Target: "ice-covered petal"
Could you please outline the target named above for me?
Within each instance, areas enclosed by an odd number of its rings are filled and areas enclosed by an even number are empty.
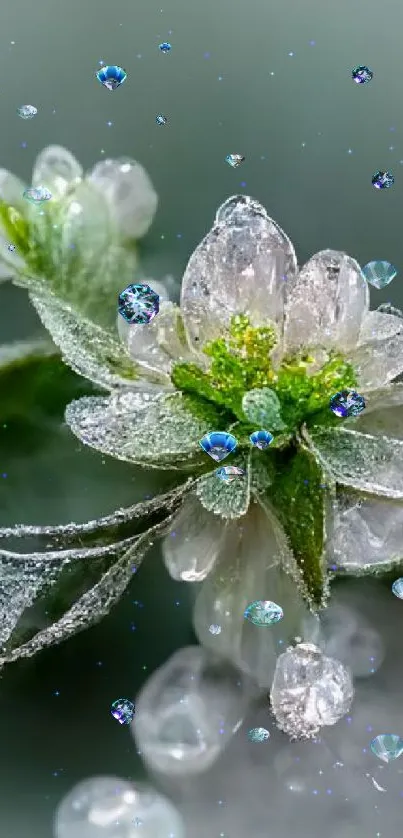
[[[172,303],[161,301],[159,313],[149,324],[129,324],[122,316],[118,315],[118,329],[119,335],[130,356],[144,368],[169,375],[173,364],[182,361],[191,361],[195,359],[186,341],[181,314],[179,307]]]
[[[343,351],[355,346],[358,340],[362,320],[368,310],[369,302],[369,293],[367,284],[356,261],[342,252],[326,250],[315,254],[301,269],[295,281],[289,290],[289,296],[286,308],[285,335],[286,351],[291,352],[302,346],[318,346],[326,348],[333,348]]]
[[[194,252],[189,261],[183,278],[181,300],[185,323],[191,342],[197,348],[207,341],[221,336],[224,328],[235,314],[247,314],[253,325],[259,326],[271,321],[277,323],[282,331],[286,281],[296,273],[296,260],[294,250],[289,240],[258,202],[244,196],[234,196],[219,209],[214,226]]]
[[[67,190],[75,185],[81,180],[83,173],[83,169],[72,153],[62,146],[54,145],[50,145],[42,150],[36,159],[33,170],[32,183],[33,187],[44,186],[51,192],[53,199],[61,198],[66,194]]]
[[[152,222],[157,208],[158,198],[151,181],[144,168],[136,161],[126,158],[115,160],[108,159],[98,163],[87,176],[87,180],[98,188],[108,203],[111,215],[121,235],[126,238],[138,239],[146,234]]]
[[[282,643],[288,643],[293,637],[309,632],[307,607],[299,590],[297,572],[294,578],[284,571],[284,565],[291,566],[293,562],[284,533],[275,516],[268,508],[265,512],[258,504],[252,504],[246,516],[239,521],[228,523],[225,536],[216,565],[203,585],[195,605],[194,616],[194,625],[197,637],[204,646],[215,650],[250,675],[264,688],[270,685]],[[255,626],[244,618],[244,611],[250,602],[266,599],[276,602],[283,610],[285,616],[279,623],[263,628]],[[220,635],[213,635],[208,631],[211,624],[221,625]]]
[[[109,398],[95,397],[84,397],[71,403],[66,409],[66,420],[74,434],[85,444],[118,459],[149,467],[162,468],[184,467],[203,462],[199,440],[209,429],[207,424],[193,417],[185,408],[180,394],[168,395],[161,393],[154,394],[146,392],[128,391],[118,393]]]
[[[219,553],[225,533],[225,523],[215,517],[205,510],[195,495],[191,493],[185,500],[182,507],[174,518],[162,543],[162,550],[164,562],[171,577],[177,580],[191,582],[200,582],[206,577],[213,567]]]
[[[389,437],[403,440],[403,384],[395,383],[365,395],[366,408],[357,418],[346,421],[346,427],[352,425],[354,429],[364,433],[376,435],[384,435]]]
[[[382,498],[359,498],[355,495],[340,490],[335,501],[333,513],[334,521],[332,537],[328,540],[327,551],[329,564],[332,569],[354,575],[364,575],[370,572],[386,572],[403,564],[403,503]]]
[[[403,372],[403,330],[386,339],[364,344],[352,350],[349,358],[355,369],[358,377],[359,386],[360,390],[374,390],[382,387],[393,380]]]
[[[374,311],[368,311],[363,318],[361,325],[358,342],[358,346],[375,343],[392,337],[399,333],[403,333],[403,319],[395,315],[382,312],[376,310]]]
[[[215,515],[228,520],[240,518],[247,513],[250,501],[250,488],[251,478],[250,457],[240,457],[231,460],[231,465],[244,469],[244,474],[229,483],[217,476],[216,470],[200,478],[196,485],[196,494],[204,508]]]
[[[382,436],[369,435],[351,429],[335,428],[329,429],[313,428],[309,436],[306,432],[306,439],[313,453],[324,469],[337,483],[368,493],[396,499],[403,499],[403,441]]]
[[[22,181],[6,169],[0,169],[0,201],[9,206],[15,207],[17,209],[24,215],[27,209],[28,203],[23,196],[24,191],[26,187],[23,181]]]

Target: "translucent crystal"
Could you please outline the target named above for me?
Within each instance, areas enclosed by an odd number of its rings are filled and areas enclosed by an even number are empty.
[[[119,295],[118,304],[118,311],[127,322],[131,324],[146,324],[150,322],[159,311],[159,297],[147,284],[133,284],[124,289]]]
[[[266,741],[270,738],[270,733],[266,728],[260,727],[249,729],[248,734],[248,739],[252,742],[258,742],[260,743]]]
[[[401,577],[400,577],[393,582],[392,587],[392,591],[395,596],[400,599],[403,599],[403,578]]]
[[[156,117],[156,121],[157,125],[165,125],[167,122],[167,117],[162,114],[158,114]]]
[[[394,265],[387,261],[383,261],[372,261],[368,263],[362,268],[362,272],[367,282],[379,290],[380,290],[387,286],[397,275],[397,270]]]
[[[32,177],[32,186],[38,186],[43,183],[47,184],[54,198],[61,198],[65,196],[68,190],[78,185],[83,177],[83,170],[80,164],[69,150],[61,146],[55,145],[51,145],[46,147],[40,152],[35,161]],[[88,257],[89,242],[87,242],[86,255]]]
[[[221,626],[220,626],[217,624],[213,624],[209,626],[209,630],[212,635],[217,635],[221,633]]]
[[[116,699],[112,704],[111,709],[111,713],[114,718],[118,720],[120,724],[129,724],[133,719],[135,711],[135,707],[133,703],[127,699]]]
[[[226,483],[230,483],[239,479],[245,476],[245,470],[236,466],[223,466],[215,471],[216,476],[224,482]]]
[[[122,157],[117,159],[108,159],[98,162],[88,174],[86,179],[88,183],[96,188],[98,201],[101,197],[108,205],[112,224],[123,238],[132,240],[140,238],[146,234],[150,227],[158,205],[158,197],[148,174],[140,163],[130,157]],[[130,272],[121,275],[130,276]]]
[[[208,652],[200,647],[187,647],[177,652],[149,678],[136,700],[136,715],[132,725],[132,731],[144,758],[152,769],[171,776],[188,776],[204,772],[213,764],[242,722],[249,698],[248,690],[240,673],[222,658]]]
[[[357,66],[352,72],[352,78],[356,83],[361,85],[367,83],[371,81],[373,77],[373,73],[368,67],[364,66]]]
[[[379,170],[373,175],[372,180],[372,184],[377,190],[390,188],[394,183],[394,176],[388,171],[381,171]]]
[[[231,434],[223,432],[210,432],[203,437],[199,442],[201,448],[213,459],[217,462],[221,461],[234,451],[237,445],[236,438]]]
[[[329,406],[332,412],[338,417],[343,418],[359,415],[365,408],[366,404],[364,398],[353,390],[346,390],[337,393],[331,397]]]
[[[171,802],[148,785],[129,782],[113,776],[102,776],[86,779],[75,786],[62,800],[57,809],[54,824],[55,838],[140,838],[185,838],[185,832],[181,817]]]
[[[36,107],[32,105],[23,105],[17,109],[17,113],[21,118],[26,120],[32,118],[36,115],[38,111]]]
[[[402,551],[403,503],[391,503],[383,498],[364,498],[357,500],[357,496],[338,491],[337,500],[334,504],[332,533],[328,541],[327,550],[329,565],[341,569],[345,572],[356,575],[360,575],[379,570],[390,570],[401,565]]]
[[[168,53],[171,49],[171,44],[168,42],[164,42],[159,45],[159,48],[162,53]]]
[[[270,445],[274,438],[272,434],[268,431],[264,430],[259,430],[254,432],[250,436],[250,442],[256,447],[261,450],[264,450]]]
[[[239,167],[241,163],[245,161],[245,157],[239,154],[228,154],[225,159],[225,160],[231,167],[235,168]]]
[[[30,188],[24,191],[23,196],[24,198],[34,204],[42,203],[51,199],[52,195],[50,191],[45,187],[39,186]]]
[[[162,544],[162,550],[164,562],[171,577],[177,580],[191,582],[200,582],[206,577],[212,568],[217,558],[225,532],[225,528],[222,521],[205,510],[192,492],[186,499],[180,510],[173,520]]]
[[[279,728],[293,738],[314,738],[322,727],[334,724],[347,713],[350,708],[354,695],[352,679],[348,670],[339,662],[323,655],[317,647],[310,643],[303,643],[289,649],[278,658],[270,696],[272,709]]]
[[[400,757],[403,753],[403,739],[395,734],[380,734],[371,741],[370,745],[372,752],[384,762],[388,763]]]
[[[100,70],[97,71],[96,76],[103,86],[112,91],[119,87],[127,78],[127,74],[124,69],[116,65],[111,65],[107,66],[103,66]]]
[[[257,600],[248,605],[244,613],[244,617],[255,625],[258,626],[263,626],[272,625],[280,621],[284,616],[282,608],[274,602],[270,601]]]

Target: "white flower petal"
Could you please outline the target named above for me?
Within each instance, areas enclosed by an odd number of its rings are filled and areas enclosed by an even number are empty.
[[[359,336],[358,345],[375,344],[380,341],[393,337],[398,334],[403,332],[403,319],[396,315],[380,312],[376,310],[367,312],[362,321]]]
[[[294,637],[304,632],[304,621],[308,616],[308,610],[294,580],[282,570],[285,555],[289,552],[284,534],[275,516],[271,512],[269,517],[258,504],[252,504],[247,515],[238,522],[227,523],[225,538],[215,567],[203,586],[195,604],[194,625],[199,642],[230,660],[242,670],[250,675],[263,687],[268,687],[271,683],[278,655],[282,650],[278,640]],[[278,624],[267,627],[256,627],[244,618],[244,611],[250,602],[263,599],[273,600],[284,610],[284,617]],[[211,624],[221,625],[221,634],[213,636],[208,630]]]
[[[98,163],[87,176],[87,180],[98,188],[108,203],[112,217],[115,222],[122,236],[133,239],[138,239],[146,234],[152,222],[157,208],[158,198],[151,181],[144,168],[134,160],[124,158],[117,160],[108,159]]]
[[[57,199],[62,198],[70,187],[76,184],[81,180],[83,173],[83,169],[71,152],[61,146],[55,145],[51,145],[42,150],[36,159],[33,170],[32,183],[33,187],[43,186],[47,187],[51,193],[53,199]]]
[[[327,473],[338,483],[368,493],[395,499],[403,498],[403,441],[382,436],[375,436],[348,429],[341,428],[328,430],[316,428],[309,434],[305,432],[306,439],[312,451]]]
[[[23,195],[26,186],[22,181],[6,169],[0,169],[0,201],[19,210],[24,215],[29,205]]]
[[[362,498],[362,499],[339,492],[334,507],[334,532],[327,546],[328,559],[331,567],[356,575],[378,570],[386,571],[401,563],[403,556],[403,504],[379,498]]]
[[[162,543],[162,552],[165,565],[171,577],[177,581],[198,582],[204,580],[214,565],[222,545],[226,530],[225,523],[205,510],[195,495],[191,493],[185,500],[182,507],[173,520],[167,533]]]
[[[403,439],[403,384],[393,384],[374,392],[370,392],[368,396],[365,393],[366,406],[365,410],[357,417],[346,421],[345,426],[353,425],[354,429],[366,434],[383,435],[397,439]]]
[[[402,373],[403,369],[403,331],[389,338],[360,346],[352,350],[349,354],[350,359],[357,373],[359,384],[359,389],[371,391],[382,387]]]
[[[236,196],[225,203],[217,213],[218,221],[191,256],[183,278],[181,300],[185,323],[191,342],[196,349],[204,343],[221,335],[224,326],[228,326],[233,314],[247,314],[256,327],[270,321],[276,322],[282,330],[286,281],[285,276],[289,279],[296,272],[296,259],[292,245],[283,232],[267,214],[262,206],[250,198]]]
[[[184,409],[180,395],[167,396],[163,393],[152,393],[132,391],[118,393],[109,398],[85,397],[71,403],[66,409],[66,420],[74,434],[85,444],[117,459],[155,468],[186,468],[187,464],[203,463],[199,440],[209,429],[206,423],[201,423]]]
[[[129,324],[122,316],[118,314],[118,333],[128,353],[136,362],[141,364],[142,368],[164,373],[169,376],[173,363],[186,360],[190,361],[195,360],[187,344],[179,307],[172,303],[161,301],[159,312],[149,324]],[[154,283],[151,287],[155,290]]]
[[[316,254],[304,265],[291,288],[286,308],[285,341],[287,351],[293,351],[302,346],[320,346],[344,351],[356,345],[358,338],[362,320],[368,309],[369,299],[368,286],[356,261],[343,253],[327,250]]]

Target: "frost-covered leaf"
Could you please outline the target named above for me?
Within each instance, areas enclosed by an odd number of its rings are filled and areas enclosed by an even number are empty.
[[[267,429],[272,432],[284,430],[285,425],[281,417],[281,405],[277,395],[272,389],[264,388],[250,390],[243,396],[242,403],[242,409],[245,415],[250,422],[256,425],[256,429]]]
[[[83,443],[115,458],[145,466],[159,468],[183,468],[206,462],[198,442],[210,429],[208,423],[197,419],[185,409],[183,400],[180,394],[168,395],[161,393],[154,394],[143,392],[128,391],[105,398],[91,397],[81,399],[70,404],[66,411],[66,420],[73,432]]]
[[[347,429],[340,428],[330,430],[314,429],[305,437],[312,451],[325,470],[339,483],[367,493],[398,499],[403,499],[403,441],[382,436],[374,436]]]
[[[126,386],[136,380],[138,372],[132,360],[119,342],[100,327],[80,315],[76,311],[45,288],[41,294],[31,293],[30,298],[43,324],[62,353],[63,360],[77,373],[106,389],[112,389],[118,386]]]
[[[327,595],[327,570],[325,554],[326,544],[326,523],[327,507],[326,486],[322,471],[309,451],[301,449],[279,453],[277,463],[277,474],[272,486],[268,490],[268,496],[274,506],[285,531],[304,580],[308,595],[315,605],[322,605]]]
[[[248,509],[250,500],[250,457],[240,456],[232,459],[230,463],[224,462],[221,466],[237,466],[244,470],[245,474],[228,483],[219,477],[216,470],[200,478],[196,485],[196,494],[203,507],[208,511],[225,519],[234,519],[245,515]]]

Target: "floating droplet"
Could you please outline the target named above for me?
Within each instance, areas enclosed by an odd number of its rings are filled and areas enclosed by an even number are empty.
[[[8,249],[10,252],[14,252],[16,250],[16,246],[12,244],[10,244],[8,245]]]
[[[165,125],[167,122],[167,118],[162,114],[158,114],[156,117],[156,123],[159,125]]]
[[[172,48],[170,43],[168,42],[164,42],[160,44],[159,43],[159,48],[162,53],[168,53],[171,49]]]
[[[373,77],[373,73],[368,67],[364,66],[357,66],[352,72],[352,78],[356,83],[361,85],[367,83],[371,81]]]
[[[393,582],[392,587],[392,591],[395,596],[400,599],[403,599],[403,577],[400,577]]]
[[[231,453],[235,450],[237,443],[235,437],[228,433],[222,432],[212,432],[205,435],[199,442],[202,449],[218,463],[227,457]]]
[[[388,171],[377,171],[372,178],[372,184],[377,190],[390,188],[394,183],[394,176]]]
[[[216,470],[216,474],[223,482],[230,483],[239,478],[245,476],[245,470],[236,466],[224,466]]]
[[[380,290],[387,286],[397,275],[397,270],[394,265],[387,261],[371,261],[362,268],[362,272],[367,282],[379,290]]]
[[[280,621],[284,617],[282,607],[271,601],[264,601],[260,600],[252,602],[248,605],[244,613],[244,617],[257,626],[263,626],[272,625]]]
[[[239,154],[228,154],[225,158],[225,160],[231,167],[236,168],[240,166],[245,160],[245,157]]]
[[[209,632],[213,635],[217,635],[221,633],[221,626],[217,624],[213,624],[209,626]]]
[[[255,446],[261,450],[265,449],[270,445],[274,438],[272,434],[265,430],[260,430],[252,433],[249,438],[251,443]]]
[[[101,84],[109,90],[115,90],[126,80],[127,74],[124,69],[116,65],[107,65],[109,66],[104,66],[96,72],[96,77]]]
[[[17,109],[17,113],[21,118],[26,120],[32,118],[36,115],[38,111],[36,107],[31,105],[23,105]]]
[[[118,303],[118,310],[122,317],[130,324],[146,324],[150,322],[159,311],[159,296],[146,284],[131,284],[119,294]]]
[[[52,197],[51,193],[46,187],[41,186],[30,188],[24,191],[23,196],[24,198],[32,203],[37,204],[50,200]]]
[[[397,734],[380,734],[371,741],[370,746],[373,753],[384,762],[388,763],[400,757],[403,753],[403,740]]]
[[[333,413],[340,418],[345,418],[359,415],[364,410],[366,405],[364,398],[353,390],[346,390],[337,393],[331,397],[329,405]]]
[[[270,738],[270,734],[268,730],[262,727],[256,727],[258,728],[253,728],[248,731],[248,739],[252,742],[256,742],[260,743],[266,741]]]
[[[135,707],[133,703],[127,699],[116,699],[112,704],[111,709],[111,713],[114,718],[118,720],[120,724],[128,724],[132,722],[135,712]]]

